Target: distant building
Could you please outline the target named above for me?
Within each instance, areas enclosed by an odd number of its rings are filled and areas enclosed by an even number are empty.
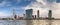
[[[35,16],[35,20],[37,18],[36,14]]]
[[[26,12],[26,18],[30,19],[31,17],[32,19],[33,9],[27,9]]]
[[[34,20],[34,15],[32,15],[32,16]]]
[[[25,18],[23,17],[18,16],[18,20],[23,20]]]
[[[27,15],[23,14],[24,17]]]
[[[17,19],[17,15],[15,15],[14,18]]]
[[[50,20],[52,17],[52,10],[49,10],[48,17]]]
[[[33,19],[36,19],[38,17],[36,15],[32,15]]]

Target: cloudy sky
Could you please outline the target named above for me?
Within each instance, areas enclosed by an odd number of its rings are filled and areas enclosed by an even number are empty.
[[[60,18],[60,0],[0,0],[0,17],[5,17],[14,15],[13,14],[13,9],[15,9],[16,14],[22,16],[23,14],[23,12],[24,14],[26,9],[31,9],[32,8],[34,10],[33,15],[37,15],[36,11],[39,10],[40,10],[40,16],[43,17],[47,17],[48,15],[48,11],[49,9],[53,11],[52,12],[53,17],[58,18]]]

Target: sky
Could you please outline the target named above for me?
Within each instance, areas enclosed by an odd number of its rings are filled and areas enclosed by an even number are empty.
[[[43,17],[48,16],[48,10],[51,9],[53,14],[52,13],[53,17],[58,18],[60,18],[60,0],[0,0],[0,16],[1,18],[11,16],[13,15],[13,9],[15,9],[15,13],[20,16],[23,16],[23,12],[24,14],[26,9],[31,9],[32,8],[34,10],[33,15],[37,15],[36,11],[37,13],[37,10],[40,10],[40,16]]]

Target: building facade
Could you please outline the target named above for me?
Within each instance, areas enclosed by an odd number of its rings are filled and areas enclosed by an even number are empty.
[[[34,9],[27,9],[26,12],[26,18],[28,19],[32,18],[33,10]]]

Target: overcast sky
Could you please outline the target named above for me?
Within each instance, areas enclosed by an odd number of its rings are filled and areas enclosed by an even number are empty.
[[[24,14],[26,9],[31,9],[31,7],[34,11],[33,15],[36,15],[38,13],[34,13],[38,10],[40,10],[40,15],[41,17],[45,17],[49,15],[46,14],[48,14],[48,10],[51,9],[52,11],[53,17],[58,18],[60,18],[60,0],[0,0],[0,17],[12,16],[13,14],[13,9],[15,9],[17,15],[18,15],[22,16],[23,14],[23,12]]]

